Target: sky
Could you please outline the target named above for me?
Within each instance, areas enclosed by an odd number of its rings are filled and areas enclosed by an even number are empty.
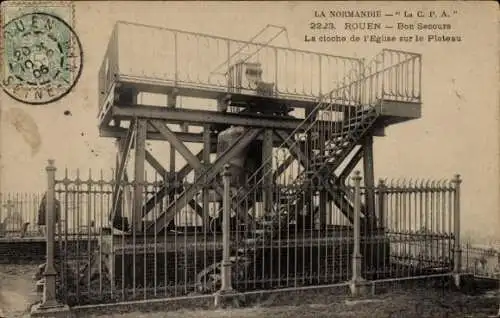
[[[333,3],[309,2],[196,3],[86,2],[74,2],[73,27],[81,42],[84,58],[81,77],[71,92],[59,101],[45,105],[35,106],[20,103],[1,92],[0,145],[0,191],[4,193],[17,192],[39,192],[45,190],[47,159],[54,159],[60,178],[65,168],[88,175],[90,169],[93,176],[98,176],[100,168],[108,172],[114,166],[116,150],[113,140],[99,137],[97,128],[98,96],[98,73],[115,21],[126,21],[248,40],[268,24],[286,27],[288,39],[282,36],[275,41],[278,45],[330,54],[370,59],[384,48],[404,50],[422,54],[422,118],[387,128],[385,137],[376,137],[374,152],[376,178],[412,178],[451,179],[457,172],[462,178],[462,230],[469,236],[486,240],[500,239],[499,171],[498,28],[498,11],[494,2],[387,2]],[[414,12],[418,10],[457,11],[444,22],[429,18],[420,21],[427,23],[449,23],[453,28],[445,33],[461,36],[462,42],[364,43],[304,42],[304,36],[312,33],[310,23],[316,21],[315,12],[346,9],[381,10],[385,12]],[[134,35],[131,31],[125,35],[120,45],[134,72],[154,70],[162,53],[168,46],[168,40],[151,34]],[[403,34],[394,29],[387,29],[380,34]],[[394,23],[400,20],[393,17],[382,21]],[[133,52],[148,59],[144,61],[134,57]],[[424,34],[444,34],[437,29]],[[167,155],[160,162],[168,165]]]

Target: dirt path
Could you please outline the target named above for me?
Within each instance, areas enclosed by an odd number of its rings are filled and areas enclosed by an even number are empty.
[[[35,284],[32,277],[36,266],[32,265],[0,265],[0,317],[23,317],[27,315],[30,305],[39,299],[39,298],[35,290]]]

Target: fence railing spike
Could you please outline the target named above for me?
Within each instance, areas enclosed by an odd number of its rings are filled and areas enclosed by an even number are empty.
[[[408,187],[411,188],[413,188],[414,184],[413,178],[410,178],[408,183]]]
[[[389,178],[384,179],[386,180],[386,184],[391,188],[395,187],[394,186],[394,180],[393,178],[387,179]]]
[[[401,182],[401,177],[399,177],[396,182],[396,187],[399,188],[400,188]]]
[[[408,187],[410,185],[411,179],[411,178],[409,179],[405,177],[403,179],[403,186]]]
[[[447,181],[447,180],[448,179],[444,178],[440,180],[440,183],[439,187],[442,188],[440,189],[445,188]]]

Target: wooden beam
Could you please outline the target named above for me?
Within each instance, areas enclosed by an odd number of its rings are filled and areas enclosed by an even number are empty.
[[[109,138],[125,138],[128,132],[127,128],[111,126],[106,126],[99,128],[99,136]],[[190,143],[195,143],[204,144],[204,137],[203,133],[184,132],[178,131],[172,131],[180,141]],[[148,140],[163,141],[168,141],[166,137],[151,127],[148,128],[147,138]],[[217,142],[217,136],[211,133],[209,138],[210,138],[211,149],[215,149]],[[279,147],[282,143],[281,139],[277,137],[272,139],[275,147]],[[258,136],[256,140],[262,140],[262,136]],[[163,121],[166,123],[168,121]]]
[[[186,123],[196,126],[203,126],[206,124],[214,124],[266,128],[288,130],[293,130],[299,127],[303,120],[298,118],[283,117],[279,117],[268,115],[259,115],[247,113],[245,114],[225,113],[213,111],[209,111],[178,108],[171,108],[155,106],[137,105],[131,105],[127,106],[113,106],[111,110],[114,117],[123,119],[138,118],[143,118],[155,120],[168,120],[169,123]]]

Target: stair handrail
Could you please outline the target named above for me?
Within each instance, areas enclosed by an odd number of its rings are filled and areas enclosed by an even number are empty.
[[[329,97],[331,105],[333,96],[338,97],[335,93],[339,91],[343,93],[346,89],[359,84],[360,93],[358,97],[360,106],[367,106],[372,109],[377,102],[384,98],[386,86],[384,74],[381,77],[381,83],[380,92],[375,92],[375,95],[370,94],[367,99],[363,98],[364,89],[366,89],[365,85],[369,85],[369,79],[377,76],[409,61],[421,58],[421,54],[389,49],[384,49],[369,61],[370,62],[362,66],[360,76],[353,81],[343,86],[337,88],[324,95],[320,96],[318,104],[303,121],[283,142],[280,146],[280,148],[284,146],[307,123],[311,123],[311,117],[315,114],[327,103]],[[238,200],[239,205],[243,201],[261,184],[263,180],[269,173],[273,173],[272,168],[258,179],[250,189],[242,187],[233,195],[233,198],[239,196],[243,191],[247,193]],[[404,58],[396,63],[391,63],[387,68],[385,60],[387,53],[403,54]],[[266,160],[249,178],[253,178],[271,162],[275,155]],[[292,184],[304,175],[306,168],[296,176]],[[418,71],[419,82],[415,85],[419,85],[419,91],[421,83],[420,68],[418,70],[412,69],[413,72]],[[303,131],[307,133],[315,126],[311,124]],[[290,147],[295,146],[299,140],[294,140]],[[376,65],[381,63],[382,65],[380,68]],[[349,73],[343,80],[345,83],[345,78],[349,76]],[[351,100],[347,98],[348,103]]]
[[[362,84],[366,84],[370,78],[376,76],[399,66],[407,62],[416,58],[420,58],[421,55],[416,53],[411,53],[403,51],[387,49],[384,49],[376,55],[367,65],[363,65],[363,77],[354,82],[347,85],[341,88],[341,89],[350,85],[354,83],[360,82],[360,88],[362,91],[363,87]],[[380,93],[380,97],[376,92],[375,96],[369,95],[368,99],[365,103],[362,94],[359,95],[361,99],[360,104],[361,106],[366,105],[370,108],[374,107],[378,101],[385,98],[385,79],[382,75],[382,79]],[[396,63],[392,63],[388,66],[384,68],[386,53],[391,53],[404,54],[406,57],[402,60],[400,60]],[[304,176],[305,170],[300,172],[292,183],[297,183],[299,179]],[[373,65],[378,64],[383,64],[380,70],[375,66],[375,71],[371,72]],[[379,57],[383,57],[381,61],[379,61]],[[356,123],[356,127],[361,123]],[[312,124],[309,128],[313,128]]]
[[[328,93],[321,95],[317,105],[302,122],[302,123],[298,125],[280,145],[278,148],[285,146],[295,134],[304,129],[301,128],[307,123],[310,122],[311,118],[326,104],[330,104],[335,92],[344,91],[346,89],[361,83],[367,78],[364,72],[367,69],[361,64],[360,69],[352,69],[348,74],[344,76],[343,82],[350,76],[352,72],[356,71],[360,74],[354,80],[345,85],[336,88]],[[249,193],[257,187],[263,180],[265,175],[264,175],[257,181],[256,181],[254,186],[249,189],[247,188],[242,188],[233,195],[233,198],[237,197],[244,191]],[[249,180],[253,178],[268,165],[272,161],[273,157],[269,157],[249,178]],[[368,63],[371,64],[386,52],[382,50]],[[311,125],[303,131],[308,133],[314,125]],[[292,147],[298,143],[297,139],[289,146]],[[238,201],[240,203],[247,197],[245,196]],[[271,174],[271,171],[266,172]],[[327,101],[329,97],[330,102]]]

